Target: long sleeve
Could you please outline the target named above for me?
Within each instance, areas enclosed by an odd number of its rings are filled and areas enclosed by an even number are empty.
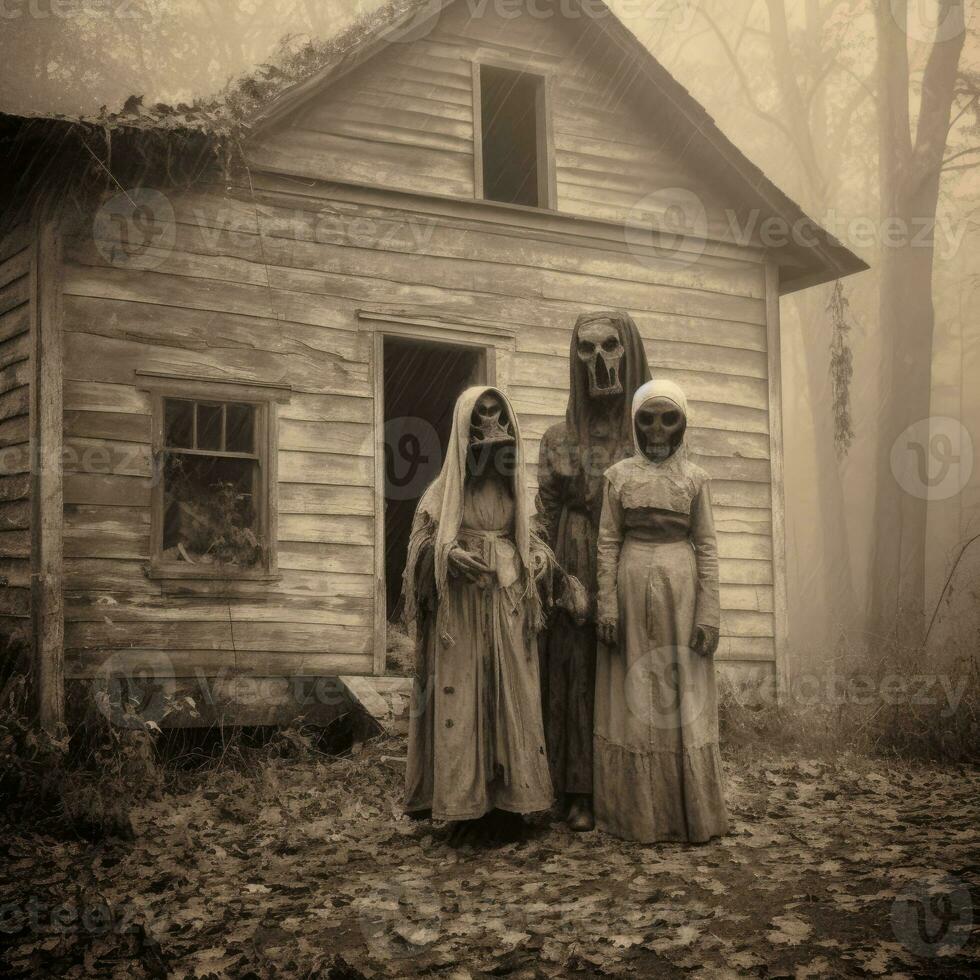
[[[555,462],[554,432],[549,429],[541,440],[539,451],[538,478],[538,490],[535,501],[536,517],[536,530],[552,549],[555,549],[563,498],[563,479]]]
[[[709,485],[706,481],[692,502],[690,537],[695,549],[698,582],[697,587],[695,625],[720,628],[719,574],[716,537],[709,489]]]
[[[614,621],[618,619],[618,600],[617,581],[620,553],[623,537],[623,511],[618,492],[607,479],[604,484],[603,501],[597,542],[598,620],[610,620]]]

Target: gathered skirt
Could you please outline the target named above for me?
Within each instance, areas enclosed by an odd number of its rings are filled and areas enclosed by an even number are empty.
[[[595,810],[597,827],[622,838],[641,842],[674,841],[702,842],[729,830],[718,741],[717,695],[714,660],[689,649],[694,629],[697,576],[694,551],[688,540],[661,542],[625,536],[618,565],[619,645],[614,650],[600,644],[597,659],[594,749],[595,769]]]

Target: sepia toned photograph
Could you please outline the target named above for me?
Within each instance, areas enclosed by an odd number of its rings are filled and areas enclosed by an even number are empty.
[[[966,0],[0,0],[0,975],[125,980],[600,980],[604,978],[966,980],[980,974],[980,12]]]

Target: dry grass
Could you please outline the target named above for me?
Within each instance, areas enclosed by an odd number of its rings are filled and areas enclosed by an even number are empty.
[[[849,751],[877,757],[952,763],[980,763],[980,668],[975,657],[951,657],[940,667],[930,663],[921,648],[895,643],[880,645],[861,655],[849,650],[816,670],[798,672],[791,679],[789,692],[779,701],[768,690],[722,685],[720,716],[723,742],[737,752],[763,747],[813,756]]]

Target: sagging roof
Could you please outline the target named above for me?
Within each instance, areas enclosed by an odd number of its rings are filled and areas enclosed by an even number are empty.
[[[767,213],[781,218],[785,228],[798,229],[807,244],[786,246],[796,253],[796,264],[781,269],[781,291],[785,293],[866,270],[869,266],[812,218],[786,194],[724,134],[707,111],[601,0],[564,0],[577,5],[583,17],[588,19],[643,72],[674,123],[686,131],[681,141],[697,147],[706,161],[724,169],[750,200]],[[458,0],[394,0],[358,21],[336,39],[329,60],[313,74],[286,88],[252,113],[250,125],[253,132],[262,131],[280,122],[367,60],[384,50],[393,38],[411,37],[413,29],[424,35],[427,23]]]
[[[424,33],[425,24],[458,0],[390,0],[326,41],[310,43],[272,64],[263,65],[237,82],[221,98],[173,107],[160,103],[144,107],[142,97],[130,97],[119,113],[102,112],[98,117],[30,116],[0,115],[0,151],[13,127],[43,127],[47,141],[78,140],[84,131],[106,133],[105,146],[109,145],[108,133],[126,134],[138,143],[140,134],[153,134],[169,145],[192,147],[196,159],[206,146],[216,157],[226,153],[228,147],[281,122],[354,69],[387,48],[394,36],[400,38],[415,28]],[[805,228],[807,243],[786,246],[794,255],[793,263],[781,268],[781,291],[785,293],[866,270],[868,265],[808,215],[723,133],[708,112],[601,0],[563,0],[578,5],[580,12],[637,66],[651,86],[664,113],[684,134],[684,140],[708,166],[724,172],[758,208],[781,219],[786,228]]]

